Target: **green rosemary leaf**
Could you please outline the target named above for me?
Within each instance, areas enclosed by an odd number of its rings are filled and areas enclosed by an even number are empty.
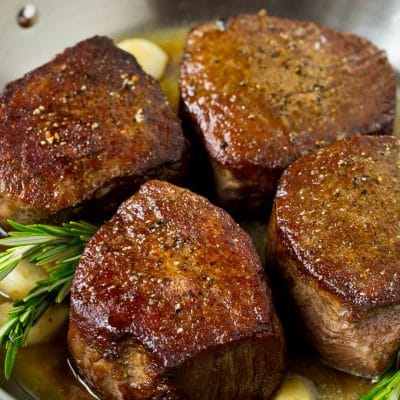
[[[81,241],[86,242],[90,240],[91,236],[87,235],[81,235],[80,238]]]
[[[76,255],[68,258],[63,259],[63,263],[68,263],[72,262],[79,261],[81,254],[81,250],[83,249],[80,249],[79,254]]]
[[[31,328],[33,324],[33,320],[34,316],[33,312],[31,312],[26,320],[24,327],[24,331],[21,342],[21,346],[25,346],[27,343],[29,338],[29,334],[31,330]]]
[[[33,233],[29,232],[11,231],[13,232],[9,232],[8,236],[17,238],[18,237],[30,238],[37,237],[44,237],[47,239],[49,239],[50,237],[51,240],[57,236],[55,235],[51,235],[54,237],[52,237],[48,235],[44,232]]]
[[[89,230],[83,227],[79,226],[71,226],[69,230],[72,234],[73,233],[78,236],[81,235],[87,235]]]
[[[19,246],[12,248],[10,248],[3,252],[0,256],[0,260],[2,260],[11,257],[17,257],[21,255],[22,256],[24,257],[36,246],[32,245],[28,245],[26,246]],[[3,240],[5,239],[0,239],[0,241]]]
[[[392,393],[388,400],[398,400],[400,397],[400,386],[398,386]]]
[[[31,319],[33,314],[31,309],[29,309],[25,311],[24,312],[19,318],[19,323],[20,321],[23,325],[24,323],[26,324],[29,319]]]
[[[18,255],[13,257],[11,256],[2,260],[0,260],[0,280],[4,279],[8,274],[12,272],[12,271],[18,264],[22,259],[23,257],[22,255]]]
[[[71,277],[69,279],[65,281],[65,283],[60,290],[55,300],[57,302],[55,303],[60,303],[66,298],[70,291],[71,286],[72,284],[73,276],[69,276]]]
[[[31,262],[35,263],[37,265],[54,264],[58,263],[68,257],[72,256],[76,254],[81,250],[80,246],[67,244],[66,246],[54,247],[54,249],[48,249],[42,250],[42,253],[33,258],[31,258]]]
[[[11,341],[7,342],[6,347],[6,354],[5,361],[4,372],[6,379],[10,378],[13,368],[18,350],[22,343],[22,332],[20,332],[21,328],[18,324],[14,329],[13,335],[15,338]]]
[[[38,225],[26,225],[20,224],[12,220],[7,220],[8,224],[13,227],[16,231],[28,232],[35,233],[41,233],[41,230],[36,226]]]
[[[31,301],[29,300],[35,299],[39,296],[48,292],[48,286],[42,285],[44,286],[39,286],[37,283],[37,285],[23,300],[24,303],[29,303]],[[23,303],[17,302],[16,305],[22,305]]]
[[[50,285],[49,285],[48,289],[49,291],[53,291],[58,288],[61,287],[62,287],[69,281],[70,277],[63,277],[65,278],[54,280],[54,282]]]
[[[72,229],[77,228],[81,228],[85,230],[89,233],[90,232],[93,234],[97,231],[98,227],[99,226],[94,225],[82,220],[78,221],[80,222],[71,221],[70,223],[64,224],[63,225],[65,228],[66,226],[66,225]]]
[[[54,301],[53,296],[48,296],[50,297],[45,298],[40,302],[36,308],[35,315],[34,313],[33,319],[33,323],[34,323],[41,318],[40,317],[50,308],[50,306],[54,305]]]
[[[46,247],[43,248],[40,254],[39,254],[34,257],[32,257],[31,262],[34,261],[36,265],[41,265],[48,264],[52,263],[56,261],[61,257],[65,255],[66,250],[70,250],[70,246],[67,244],[63,244],[55,247],[50,246]]]
[[[29,261],[34,260],[35,258],[43,253],[43,249],[44,249],[48,246],[45,242],[44,244],[35,245],[29,250],[24,254],[24,258]],[[58,243],[57,245],[53,244],[53,246],[58,246]]]
[[[22,310],[23,312],[24,307],[22,306],[16,306],[16,304],[15,303],[13,307],[8,313],[8,315],[10,320],[16,317],[20,317],[19,316]]]
[[[390,372],[386,373],[370,391],[366,394],[360,397],[359,400],[399,400],[400,386],[400,371],[395,372]]]
[[[60,280],[71,276],[72,273],[73,275],[74,269],[68,268],[64,268],[57,271],[56,270],[56,274],[52,275],[52,279],[55,280]]]
[[[69,232],[64,227],[45,225],[40,224],[36,226],[43,232],[47,234],[63,237],[68,236]]]
[[[8,321],[0,329],[0,346],[6,348],[6,355],[4,365],[4,375],[8,380],[11,375],[19,347],[26,345],[31,327],[37,322],[46,311],[55,304],[61,302],[68,296],[72,282],[74,273],[85,245],[91,238],[96,231],[98,227],[83,221],[65,223],[61,226],[56,226],[39,224],[26,226],[10,220],[7,222],[16,230],[8,233],[8,237],[0,239],[0,245],[9,248],[0,255],[0,280],[7,276],[18,264],[23,258],[39,266],[46,264],[54,264],[49,270],[49,278],[36,282],[35,286],[24,299],[16,302],[8,314]]]
[[[68,261],[70,262],[64,261],[59,261],[53,265],[48,271],[50,277],[54,278],[58,276],[58,274],[63,272],[65,270],[74,270],[76,262],[77,261]]]
[[[18,319],[14,318],[12,318],[0,328],[0,343],[3,347],[8,338],[8,335],[9,331],[13,329],[16,324],[18,323]]]
[[[0,246],[12,247],[21,246],[41,244],[45,243],[49,243],[57,239],[57,236],[37,235],[32,235],[28,233],[28,234],[15,237],[12,235],[6,238],[0,239]]]

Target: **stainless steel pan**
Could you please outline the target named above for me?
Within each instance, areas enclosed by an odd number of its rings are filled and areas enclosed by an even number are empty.
[[[17,22],[18,12],[27,4],[19,0],[0,0],[0,86],[48,60],[51,56],[79,40],[95,34],[104,34],[114,37],[120,37],[133,32],[152,27],[175,25],[242,12],[253,12],[265,7],[272,15],[311,20],[347,31],[351,31],[367,37],[380,47],[387,50],[390,60],[397,70],[400,71],[400,0],[241,0],[113,0],[71,0],[63,1],[37,0],[32,4],[36,7],[38,15],[36,24],[29,28],[22,28]]]
[[[63,1],[37,0],[25,9],[27,3],[17,0],[0,0],[0,87],[46,61],[67,46],[95,34],[103,34],[117,38],[137,32],[163,27],[184,25],[215,17],[221,17],[241,12],[255,12],[264,7],[272,15],[316,21],[341,30],[353,32],[368,38],[381,48],[386,49],[390,60],[396,70],[400,72],[400,0],[218,0],[71,0]],[[2,386],[17,399],[32,399],[11,382]],[[0,400],[13,399],[0,390]]]

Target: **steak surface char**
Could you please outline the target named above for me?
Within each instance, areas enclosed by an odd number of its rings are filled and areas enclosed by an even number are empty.
[[[92,211],[97,204],[100,211],[104,208],[116,209],[120,201],[128,197],[144,181],[150,177],[162,179],[179,179],[185,171],[187,144],[182,133],[180,123],[169,105],[157,82],[145,74],[132,56],[116,47],[110,39],[103,37],[93,37],[67,49],[48,63],[27,74],[22,78],[7,85],[0,97],[0,224],[6,226],[7,217],[22,223],[31,223],[49,220],[59,222],[84,209]]]
[[[250,238],[224,211],[210,204],[207,200],[184,189],[157,181],[150,181],[120,207],[116,215],[98,231],[87,247],[78,266],[72,289],[69,340],[70,351],[81,374],[102,399],[268,399],[281,381],[284,362],[284,343],[283,334],[273,306],[260,262]]]
[[[395,109],[396,78],[384,52],[365,39],[352,34],[343,33],[313,23],[277,18],[261,15],[241,15],[196,26],[188,35],[180,71],[181,111],[184,119],[201,138],[214,170],[217,196],[223,205],[232,209],[253,209],[271,202],[279,176],[285,168],[302,155],[340,138],[358,133],[367,134],[385,134],[392,133]]]
[[[269,226],[267,259],[272,273],[279,275],[291,295],[295,310],[300,316],[309,338],[316,349],[327,362],[336,368],[367,377],[377,376],[387,367],[400,347],[400,139],[388,136],[354,136],[333,144],[315,153],[304,156],[287,169],[280,180]]]

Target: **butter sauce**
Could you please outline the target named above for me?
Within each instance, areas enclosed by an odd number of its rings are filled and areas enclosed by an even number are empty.
[[[61,332],[56,340],[46,344],[22,349],[18,356],[13,377],[14,380],[36,399],[59,400],[89,400],[94,399],[79,382],[74,376],[68,364],[68,351],[66,341],[66,329]],[[312,355],[305,352],[298,351],[288,354],[288,368],[290,372],[300,374],[310,379],[315,384],[321,400],[354,400],[371,387],[371,383],[367,380],[355,377],[332,369],[324,365]],[[173,108],[178,110],[179,94],[177,80],[177,75],[184,42],[187,31],[186,27],[177,27],[149,32],[139,35],[153,41],[164,49],[169,55],[170,63],[161,82],[161,86],[166,93]],[[253,237],[260,250],[264,237],[265,225],[258,223],[245,223],[245,227]],[[397,92],[397,107],[396,132],[400,137],[400,86]],[[4,387],[4,382],[0,381],[0,385]]]

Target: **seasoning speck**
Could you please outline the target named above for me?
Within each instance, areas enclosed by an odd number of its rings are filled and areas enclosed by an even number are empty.
[[[144,117],[144,113],[142,108],[139,108],[135,115],[135,121],[138,123],[143,122],[145,118]]]
[[[181,305],[182,304],[179,303],[175,304],[175,308],[174,306],[175,312],[179,312],[181,309]]]
[[[38,106],[36,109],[33,110],[33,115],[39,115],[43,110],[44,112],[45,108],[43,105]]]

